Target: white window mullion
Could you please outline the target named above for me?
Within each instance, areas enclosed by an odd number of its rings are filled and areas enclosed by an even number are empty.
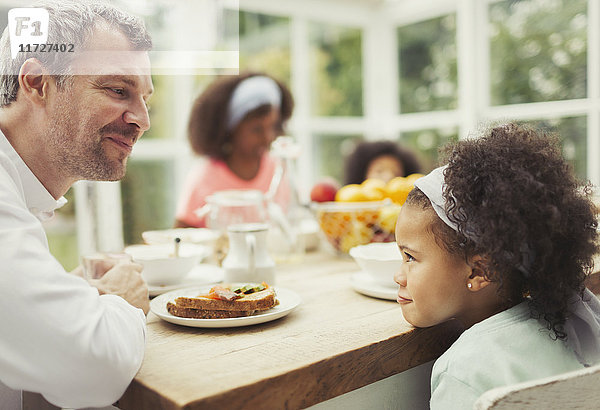
[[[95,252],[121,252],[124,246],[120,186],[119,182],[78,181],[74,186],[75,194],[76,217],[78,233],[78,248],[81,256]]]
[[[193,155],[187,136],[187,131],[190,113],[193,102],[197,95],[193,94],[194,87],[193,86],[194,81],[193,77],[187,76],[176,76],[174,79],[174,92],[176,96],[174,109],[172,113],[174,120],[173,127],[177,150],[172,157],[175,159],[175,187],[174,198],[179,198],[183,184],[187,176],[192,161]]]
[[[398,137],[393,125],[393,119],[399,113],[398,74],[396,28],[388,18],[384,8],[372,13],[368,18],[369,23],[364,28],[362,36],[363,96],[364,117],[366,122],[365,133],[366,139],[374,139],[387,138],[394,139]]]
[[[588,37],[587,46],[587,93],[590,104],[587,119],[587,171],[588,179],[596,186],[600,186],[600,142],[600,3],[596,0],[588,0],[588,22],[587,33]]]
[[[290,46],[291,56],[291,89],[295,102],[294,113],[289,126],[301,148],[302,155],[298,158],[297,169],[297,175],[310,176],[309,178],[298,178],[297,184],[300,193],[310,193],[311,183],[315,178],[312,162],[313,143],[309,125],[310,121],[310,104],[311,98],[310,75],[309,68],[311,59],[308,20],[298,17],[291,17],[291,42]],[[303,202],[309,198],[301,198]]]
[[[459,114],[459,112],[455,110],[450,110],[446,111],[440,111],[417,113],[411,113],[403,114],[394,118],[394,127],[399,132],[417,131],[425,129],[456,127]]]
[[[524,120],[547,119],[552,119],[570,116],[575,116],[586,115],[589,109],[589,99],[579,99],[575,100],[567,100],[543,102],[516,104],[490,107],[483,112],[487,120],[502,121],[506,119],[520,119]]]
[[[476,55],[475,58],[476,70],[479,72],[475,79],[477,89],[475,93],[475,97],[480,110],[477,120],[478,123],[489,120],[486,111],[489,111],[491,104],[491,97],[490,58],[491,54],[490,49],[489,22],[489,6],[488,1],[474,1],[471,6],[474,10],[470,17],[474,18]]]
[[[476,35],[486,27],[485,22],[477,21],[477,0],[459,0],[456,12],[456,26],[458,85],[458,101],[460,120],[459,137],[463,138],[475,130],[481,115],[479,109],[484,101],[483,96],[478,90],[486,89],[482,86],[482,81],[478,67],[487,65],[481,63],[476,52],[481,51],[482,45],[477,43],[483,41]]]

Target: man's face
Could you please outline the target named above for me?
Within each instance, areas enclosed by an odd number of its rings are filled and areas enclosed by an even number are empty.
[[[127,160],[135,143],[149,127],[150,123],[146,103],[153,90],[150,74],[150,64],[147,52],[121,53],[118,58],[110,58],[110,53],[105,52],[76,57],[73,64],[74,72],[83,74],[74,76],[72,83],[57,91],[56,98],[49,102],[49,113],[48,148],[63,175],[70,179],[103,180],[118,180],[124,176]],[[92,49],[101,45],[105,51],[109,47],[111,52],[130,51],[130,45],[124,34],[101,26],[96,28],[93,37],[88,41],[87,46]],[[101,66],[100,70],[93,69]]]

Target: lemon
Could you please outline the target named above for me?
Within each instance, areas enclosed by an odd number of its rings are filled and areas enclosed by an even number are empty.
[[[389,206],[386,206],[380,209],[378,225],[384,230],[390,233],[395,233],[395,227],[396,223],[401,207],[398,205],[394,204]]]
[[[401,205],[404,203],[408,194],[413,188],[413,182],[404,177],[395,177],[387,183],[386,188],[387,196],[395,203]]]
[[[361,186],[357,184],[350,184],[344,186],[338,190],[335,197],[335,201],[346,202],[355,202],[366,201],[367,198]]]
[[[414,173],[405,177],[406,180],[414,185],[414,182],[425,175],[418,173]]]
[[[370,178],[362,182],[361,187],[364,189],[385,189],[386,184],[383,180],[376,178]]]

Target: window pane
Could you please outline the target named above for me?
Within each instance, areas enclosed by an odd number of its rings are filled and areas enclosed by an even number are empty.
[[[66,205],[56,211],[54,218],[43,223],[43,225],[47,235],[50,251],[54,256],[63,266],[69,272],[79,264],[79,256],[77,240],[77,232],[75,212],[75,198],[73,189],[69,189],[65,196],[68,201]]]
[[[335,178],[339,182],[343,184],[345,180],[344,173],[344,159],[349,154],[353,147],[355,141],[362,139],[361,135],[317,135],[314,137],[313,150],[313,157],[315,164],[315,180],[327,176]]]
[[[447,129],[429,129],[407,132],[402,133],[399,142],[405,144],[416,152],[420,160],[424,173],[427,173],[439,165],[438,160],[438,149],[449,142],[458,140],[458,132],[456,128],[452,127]]]
[[[457,105],[457,64],[456,41],[456,19],[454,14],[397,28],[399,51],[399,64],[400,112],[405,113],[455,109]]]
[[[290,27],[289,18],[239,11],[239,53],[240,71],[260,71],[265,72],[290,85]]]
[[[174,118],[174,109],[177,105],[175,100],[177,95],[170,91],[175,88],[174,83],[177,77],[164,75],[153,75],[152,78],[154,89],[154,94],[150,97],[148,106],[151,125],[150,129],[143,134],[142,140],[153,139],[174,138],[173,126]]]
[[[587,180],[587,116],[580,116],[578,117],[571,117],[546,120],[524,121],[520,123],[525,123],[537,128],[540,128],[550,132],[555,133],[560,137],[563,147],[563,155],[573,168],[577,176],[583,180]]]
[[[496,105],[582,98],[586,98],[587,20],[587,0],[522,0],[520,1],[501,1],[490,6],[491,103]]]
[[[138,161],[129,161],[126,175],[121,182],[121,191],[123,207],[123,219],[124,239],[125,245],[142,242],[141,233],[148,230],[172,228],[174,221],[174,162],[170,160]]]
[[[311,61],[311,114],[319,116],[359,116],[363,115],[362,98],[362,34],[360,29],[338,27],[314,23],[310,25]]]

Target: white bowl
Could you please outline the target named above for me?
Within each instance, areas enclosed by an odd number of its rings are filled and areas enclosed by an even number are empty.
[[[173,285],[178,283],[189,273],[191,269],[210,253],[209,249],[205,246],[199,245],[181,243],[179,249],[179,257],[174,257],[174,245],[170,244],[146,245],[133,245],[125,248],[125,253],[131,255],[134,261],[143,265],[142,275],[148,284],[153,286],[164,285]]]
[[[206,228],[176,228],[172,229],[146,231],[142,233],[142,237],[145,243],[150,244],[172,244],[177,237],[179,237],[183,244],[187,243],[208,245],[212,245],[219,235],[217,231]]]
[[[357,246],[350,249],[349,253],[363,270],[365,272],[369,274],[373,281],[385,286],[394,287],[398,286],[393,280],[395,273],[399,271],[403,263],[401,254],[395,242],[387,242],[385,243],[373,243]]]

